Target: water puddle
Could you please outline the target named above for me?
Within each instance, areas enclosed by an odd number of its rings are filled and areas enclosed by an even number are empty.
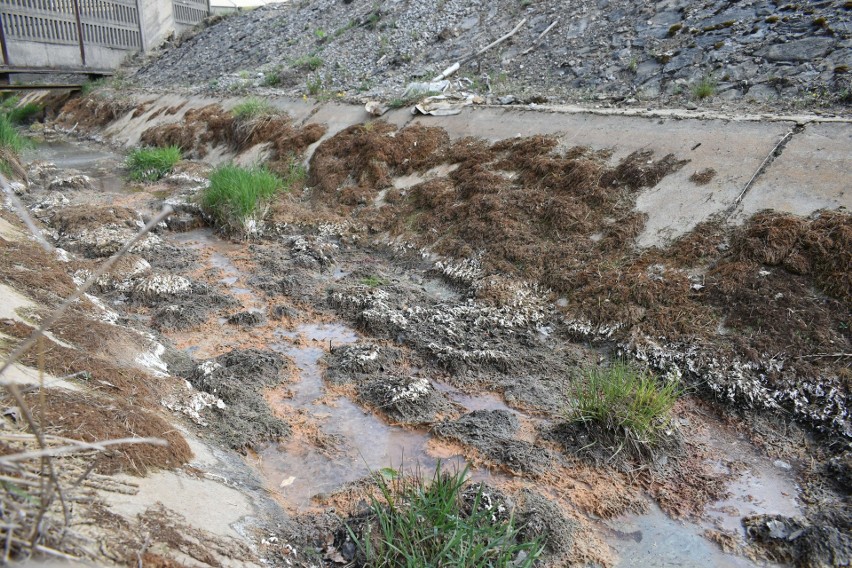
[[[240,253],[243,249],[244,245],[223,240],[217,237],[212,229],[204,228],[170,235],[169,240],[176,244],[186,248],[206,253],[207,255],[205,260],[209,267],[218,270],[222,276],[218,281],[228,287],[231,293],[237,296],[252,311],[265,311],[266,306],[264,301],[260,298],[249,288],[237,284],[240,283],[245,284],[245,276],[227,255],[231,253]]]
[[[320,360],[329,348],[357,341],[358,337],[354,331],[340,324],[303,324],[292,330],[277,330],[273,332],[282,342],[270,344],[270,348],[292,358],[298,369],[298,380],[271,395],[271,404],[284,416],[307,407],[324,434],[335,440],[335,447],[331,451],[293,442],[269,447],[260,452],[260,468],[289,504],[299,507],[314,505],[314,497],[335,491],[345,483],[355,481],[386,467],[428,470],[435,468],[437,460],[429,456],[426,447],[430,437],[426,432],[392,427],[344,397],[319,402],[325,393]],[[443,461],[460,463],[462,458]]]
[[[92,188],[103,192],[118,193],[126,192],[126,182],[117,170],[122,160],[120,156],[109,151],[63,140],[39,142],[35,148],[26,150],[22,153],[22,158],[25,163],[30,161],[37,160],[51,162],[56,165],[60,173],[67,173],[67,170],[77,170],[90,177]]]
[[[729,555],[722,552],[717,545],[703,537],[701,528],[689,523],[682,523],[671,519],[654,504],[646,514],[625,516],[616,520],[603,522],[604,534],[609,536],[607,542],[619,556],[618,566],[654,568],[659,567],[694,567],[699,566],[719,568],[743,568],[757,566],[746,558]]]

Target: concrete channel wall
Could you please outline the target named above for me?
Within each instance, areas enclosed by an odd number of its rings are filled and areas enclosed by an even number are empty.
[[[116,68],[128,54],[157,47],[170,33],[181,33],[198,23],[209,14],[209,0],[0,0],[0,41],[3,69],[49,70],[104,71]]]
[[[806,216],[820,209],[852,208],[852,120],[825,120],[817,116],[729,116],[667,111],[639,113],[596,112],[581,108],[550,109],[522,107],[467,107],[460,115],[443,117],[413,116],[407,108],[391,111],[380,118],[401,127],[413,123],[444,128],[453,139],[471,135],[494,141],[513,137],[540,134],[556,136],[563,148],[579,146],[612,150],[614,162],[637,150],[652,150],[656,159],[672,153],[678,160],[689,160],[685,167],[665,177],[658,185],[638,195],[636,209],[649,215],[645,230],[637,242],[642,247],[662,245],[694,228],[700,222],[719,216],[732,223],[739,223],[759,210],[770,209]],[[139,144],[142,133],[153,126],[181,121],[187,111],[215,103],[230,109],[242,99],[184,98],[176,95],[138,96],[138,103],[149,103],[144,113],[129,112],[105,128],[103,137],[128,149]],[[359,106],[277,98],[269,101],[289,115],[295,124],[324,124],[329,128],[324,138],[309,149],[309,155],[323,140],[354,124],[375,120]],[[215,162],[234,160],[248,164],[264,158],[263,148],[250,149],[238,156],[223,148],[214,148],[206,159]],[[698,185],[689,179],[695,171],[713,169],[717,174],[705,185]],[[173,115],[163,110],[181,108]]]

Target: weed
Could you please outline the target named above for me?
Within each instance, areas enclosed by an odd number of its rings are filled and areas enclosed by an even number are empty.
[[[323,82],[322,78],[318,75],[314,75],[306,80],[306,86],[307,90],[310,95],[315,96],[319,94],[323,89]]]
[[[134,181],[157,181],[172,170],[175,164],[182,158],[181,151],[178,146],[173,145],[168,147],[158,148],[142,148],[134,150],[128,155],[127,164],[130,179]]]
[[[711,76],[706,76],[691,86],[691,92],[694,99],[701,100],[713,96],[716,92],[717,83]]]
[[[283,175],[283,180],[285,187],[289,189],[304,183],[307,178],[307,169],[303,163],[294,156],[291,156],[288,164],[286,170]]]
[[[258,223],[265,217],[272,198],[284,188],[284,181],[273,173],[262,167],[245,168],[233,165],[223,165],[214,170],[209,177],[211,185],[201,194],[201,204],[221,227],[241,231],[247,234],[254,232]]]
[[[369,520],[356,530],[351,526],[347,527],[367,565],[377,567],[421,567],[430,566],[479,567],[532,567],[541,554],[543,546],[539,541],[524,542],[520,535],[521,529],[515,526],[511,514],[508,519],[501,518],[490,504],[481,487],[474,492],[464,492],[468,468],[450,473],[444,472],[439,462],[432,477],[428,482],[421,477],[409,478],[387,467],[374,477],[381,493],[381,500],[373,496]]]
[[[250,97],[233,108],[231,112],[234,118],[242,122],[246,122],[261,117],[275,115],[277,112],[268,101],[255,97]]]
[[[638,60],[636,56],[632,57],[628,64],[628,68],[630,72],[635,73],[637,72],[638,66]]]
[[[43,110],[41,106],[35,103],[28,103],[19,106],[20,98],[13,96],[4,100],[0,106],[0,113],[6,116],[13,125],[23,124],[29,121],[35,115],[39,113]]]
[[[373,11],[368,17],[366,23],[366,27],[370,30],[374,30],[377,26],[381,18],[381,14],[377,11]]]
[[[366,277],[361,280],[361,283],[367,286],[372,287],[377,287],[381,286],[385,284],[384,280],[374,275],[369,275],[371,276]]]
[[[406,97],[392,99],[388,104],[389,108],[396,109],[411,106],[423,99],[441,94],[440,92],[434,91],[429,91],[420,93]]]
[[[31,142],[19,134],[9,119],[5,114],[0,113],[0,172],[9,177],[25,177],[25,172],[19,162],[18,156],[22,150],[31,147]]]
[[[594,368],[587,373],[586,382],[574,392],[575,398],[572,419],[593,426],[605,437],[601,441],[614,449],[614,454],[625,448],[637,454],[644,454],[659,442],[669,426],[669,415],[680,393],[676,383],[670,382],[660,386],[655,378],[646,372],[639,372],[622,362],[618,362],[607,368]]]
[[[282,70],[279,66],[264,73],[264,77],[262,83],[263,86],[271,87],[275,87],[281,84],[282,79],[281,76]]]
[[[100,79],[86,81],[81,87],[81,92],[83,96],[87,96],[96,90],[107,86],[107,80],[104,78],[98,78]]]
[[[336,38],[342,35],[347,31],[354,28],[357,24],[357,20],[351,19],[346,25],[339,28],[333,33],[333,37]]]
[[[308,56],[307,55],[297,59],[293,63],[293,67],[308,70],[315,71],[324,65],[324,62],[322,58],[316,55],[312,55]]]
[[[321,42],[325,40],[328,36],[327,32],[323,29],[322,28],[318,28],[314,30],[314,34],[317,39]]]

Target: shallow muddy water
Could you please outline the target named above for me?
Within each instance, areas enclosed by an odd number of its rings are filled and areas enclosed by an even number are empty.
[[[388,467],[430,471],[439,459],[429,453],[430,433],[391,425],[341,394],[329,393],[323,380],[322,358],[333,348],[360,340],[359,334],[342,323],[327,320],[302,322],[292,327],[271,325],[252,331],[255,345],[278,352],[293,361],[295,369],[290,381],[266,395],[274,411],[292,424],[294,437],[259,450],[254,464],[269,486],[290,510],[317,506],[325,495],[370,473]],[[764,565],[722,552],[718,546],[702,536],[707,528],[741,533],[740,517],[750,514],[765,513],[797,514],[798,510],[792,472],[783,464],[774,463],[730,435],[712,431],[702,434],[703,442],[715,449],[722,458],[716,466],[727,473],[725,464],[735,460],[743,467],[728,488],[731,496],[706,508],[706,518],[699,523],[673,521],[653,504],[647,514],[626,516],[607,521],[595,521],[608,545],[619,555],[618,566],[662,567],[667,566],[743,567]],[[182,233],[163,233],[165,241],[200,252],[200,263],[226,291],[239,300],[245,309],[266,313],[269,307],[261,292],[252,290],[248,277],[233,259],[248,245],[222,241],[209,228]],[[72,168],[92,177],[99,191],[128,191],[113,168],[120,158],[105,151],[64,142],[40,145],[26,157],[53,162],[62,170]],[[466,410],[509,410],[530,423],[536,420],[510,409],[497,393],[468,394],[438,382],[432,386]],[[242,331],[231,326],[219,325],[221,338],[215,337],[217,327],[212,327],[206,340],[212,345],[225,345]],[[336,265],[331,279],[344,279],[354,266]],[[463,465],[463,457],[443,455],[445,462]],[[186,344],[180,332],[167,334],[177,344]],[[198,357],[199,345],[190,345],[186,351]],[[489,472],[476,472],[476,478],[488,478]],[[454,293],[443,291],[448,299]]]
[[[336,440],[334,447],[325,451],[303,444],[286,443],[271,446],[260,452],[260,467],[266,477],[277,486],[288,504],[300,507],[312,505],[312,497],[331,492],[350,482],[386,467],[409,470],[418,467],[425,471],[433,469],[437,460],[427,454],[426,446],[430,438],[426,432],[388,426],[380,419],[342,396],[323,403],[317,403],[325,392],[320,361],[330,347],[354,342],[359,338],[354,331],[341,324],[308,324],[300,324],[293,330],[276,329],[275,334],[282,342],[269,344],[270,348],[291,358],[297,366],[298,376],[295,382],[287,385],[287,389],[274,392],[271,397],[272,404],[286,416],[293,410],[307,409],[325,433]]]

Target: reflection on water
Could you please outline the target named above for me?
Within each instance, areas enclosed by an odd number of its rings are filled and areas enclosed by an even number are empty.
[[[274,334],[281,339],[300,340],[296,343],[283,342],[270,345],[271,348],[293,359],[299,371],[297,382],[287,385],[287,392],[273,394],[271,403],[285,413],[301,408],[309,408],[313,417],[319,419],[324,433],[337,439],[339,443],[331,455],[309,445],[287,442],[279,446],[273,445],[260,452],[262,472],[283,495],[288,503],[298,506],[309,506],[313,496],[338,490],[342,484],[360,479],[371,472],[387,467],[411,469],[419,466],[423,470],[433,470],[437,460],[427,455],[426,446],[430,436],[425,432],[390,426],[344,397],[322,406],[315,404],[325,391],[319,362],[329,347],[355,342],[358,338],[354,330],[339,324],[302,324],[292,331],[278,330]],[[460,459],[446,461],[460,463]]]

